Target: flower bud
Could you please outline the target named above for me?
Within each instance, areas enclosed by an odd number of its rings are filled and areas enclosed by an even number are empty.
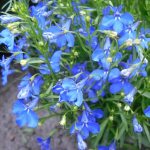
[[[63,116],[60,122],[59,122],[61,126],[65,126],[66,124],[66,116],[64,114]]]
[[[112,58],[110,57],[108,57],[107,60],[107,62],[111,63],[112,62]]]
[[[113,116],[109,116],[109,120],[112,121],[113,121],[114,117],[113,119]]]
[[[20,62],[21,65],[24,66],[27,64],[28,60],[26,59],[22,59]]]
[[[87,20],[85,21],[89,23],[91,19],[90,16],[86,16],[85,20]]]
[[[125,111],[129,111],[130,110],[130,106],[129,105],[125,105],[124,109]]]

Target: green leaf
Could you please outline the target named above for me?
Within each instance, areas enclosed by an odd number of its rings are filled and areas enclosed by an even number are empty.
[[[122,113],[120,113],[121,119],[125,127],[126,131],[128,131],[128,125],[127,121],[125,117]]]
[[[31,59],[27,59],[27,62],[30,64],[35,64],[39,63],[40,64],[45,62],[41,59],[39,58],[34,58],[32,57]]]
[[[95,139],[94,147],[97,147],[98,144],[103,135],[103,134],[108,123],[109,119],[104,120],[101,124],[101,129],[98,135],[97,136],[96,141]]]
[[[125,123],[121,123],[121,124],[117,130],[116,132],[115,139],[118,140],[120,139],[125,132],[126,128],[127,127],[123,124]]]
[[[144,129],[148,140],[150,143],[150,135],[149,130],[145,124],[143,124]]]
[[[150,92],[146,91],[147,92],[143,92],[139,90],[138,93],[145,97],[150,98]]]

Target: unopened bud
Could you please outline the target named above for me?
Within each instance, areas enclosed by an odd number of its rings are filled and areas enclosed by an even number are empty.
[[[109,120],[112,121],[113,121],[114,117],[113,119],[113,116],[109,116]]]
[[[61,104],[60,103],[56,103],[56,106],[60,108],[61,106]]]
[[[123,105],[121,103],[117,103],[117,105],[119,108]]]
[[[66,116],[64,114],[60,122],[61,127],[62,126],[65,126],[66,124]]]
[[[78,56],[78,52],[74,52],[74,56]]]
[[[20,62],[21,65],[24,66],[27,64],[28,60],[26,59],[22,59]]]
[[[91,19],[90,16],[86,16],[86,18],[85,18],[87,22],[90,22]]]
[[[125,105],[124,109],[125,111],[129,111],[130,110],[130,106],[129,105]]]
[[[107,60],[107,62],[111,63],[112,62],[112,58],[110,57],[108,57]]]
[[[120,94],[123,98],[125,94],[124,93],[124,92],[121,92]]]
[[[141,41],[139,40],[141,39],[135,39],[133,43],[138,45],[138,43],[139,45]]]

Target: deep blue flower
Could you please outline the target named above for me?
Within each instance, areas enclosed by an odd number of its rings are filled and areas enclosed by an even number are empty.
[[[148,106],[144,111],[145,116],[150,118],[150,106]]]
[[[147,75],[147,73],[145,69],[147,65],[146,63],[140,62],[142,61],[138,58],[136,59],[132,62],[130,62],[131,61],[131,57],[130,60],[125,64],[126,63],[123,64],[125,68],[125,70],[124,68],[121,72],[121,75],[125,77],[131,78],[137,75],[142,75],[140,76],[146,77]],[[129,65],[129,62],[131,63]]]
[[[46,27],[50,22],[46,20],[47,17],[51,15],[53,11],[48,11],[48,5],[47,4],[43,2],[39,2],[36,6],[31,6],[30,8],[31,12],[31,16],[36,18],[38,22],[39,27],[43,30],[47,28]]]
[[[38,100],[38,98],[35,98],[34,101],[33,100],[30,104],[26,105],[20,100],[18,100],[14,103],[13,108],[13,112],[16,116],[16,122],[20,127],[27,126],[33,128],[37,127],[38,123],[38,118],[37,114],[31,109],[34,107]]]
[[[100,129],[100,125],[94,121],[89,119],[86,113],[86,111],[83,111],[82,115],[80,116],[82,117],[79,117],[77,122],[71,127],[70,133],[72,134],[77,132],[78,134],[78,131],[81,135],[83,139],[85,139],[89,137],[89,133],[91,132],[91,133],[95,134],[99,133]]]
[[[134,99],[134,95],[136,94],[137,90],[138,89],[134,88],[124,97],[123,101],[124,99],[124,103],[125,102],[130,105],[131,105]]]
[[[2,68],[1,73],[2,71],[2,85],[6,85],[7,83],[7,79],[8,75],[12,74],[14,71],[15,70],[11,70],[10,67],[10,63],[12,62],[13,58],[13,56],[9,57],[10,58],[5,58],[3,54],[2,59],[1,61],[0,59],[0,65]]]
[[[120,61],[122,57],[122,53],[118,52],[113,56],[112,55],[110,52],[111,43],[110,42],[110,38],[106,38],[105,45],[104,43],[104,48],[102,49],[97,47],[93,53],[92,54],[92,60],[100,63],[98,64],[103,67],[104,70],[109,70],[112,63],[116,63]]]
[[[0,34],[0,44],[5,44],[7,46],[8,50],[13,51],[14,43],[14,35],[7,29],[5,29],[1,31]]]
[[[122,14],[121,12],[122,8],[122,6],[118,6],[120,7],[110,7],[112,10],[114,14],[112,15],[107,15],[107,13],[104,13],[105,16],[103,17],[101,22],[100,25],[100,30],[113,30],[119,34],[120,33],[123,31],[125,25],[127,25],[133,23],[133,19],[134,20],[132,15],[127,12]]]
[[[125,29],[124,29],[122,34],[121,32],[121,36],[118,41],[119,45],[121,45],[128,41],[129,40],[134,40],[136,37],[136,31],[135,31],[140,23],[140,21],[137,22],[133,24],[131,24],[125,27]]]
[[[71,20],[67,20],[66,23],[64,23],[61,27],[57,26],[53,26],[53,25],[49,28],[43,32],[43,37],[48,40],[51,42],[49,43],[53,43],[57,44],[57,46],[61,48],[62,47],[66,45],[66,43],[68,47],[73,47],[74,45],[75,40],[73,34],[69,31],[71,23]]]
[[[110,71],[109,75],[108,80],[111,84],[110,87],[110,89],[109,89],[112,94],[115,94],[121,91],[122,89],[126,95],[130,93],[129,92],[133,90],[134,87],[133,86],[128,80],[128,78],[125,78],[121,76],[120,71],[118,68],[114,68]]]
[[[108,146],[100,146],[99,145],[98,150],[116,150],[116,145],[115,141],[113,142]]]
[[[147,38],[146,35],[150,33],[150,29],[147,29],[141,28],[139,38],[141,41],[140,45],[144,48],[148,49],[148,43],[150,42],[150,38]]]
[[[37,76],[32,78],[30,74],[29,74],[25,76],[22,80],[18,87],[19,87],[19,92],[17,96],[18,99],[26,99],[28,101],[29,98],[31,97],[38,96],[40,94],[40,90],[43,83],[43,80],[41,76]]]
[[[51,67],[53,72],[56,73],[60,71],[60,63],[62,52],[60,51],[55,51],[51,58],[49,60]],[[40,73],[45,74],[50,74],[51,72],[47,64],[41,64],[39,68]],[[42,58],[40,59],[44,60],[44,58]]]
[[[77,135],[78,149],[81,150],[86,150],[87,146],[87,145],[84,141],[81,135],[78,133]]]
[[[50,141],[51,143],[51,138],[49,137],[46,139],[44,139],[40,137],[39,138],[38,136],[37,141],[41,148],[41,150],[52,150],[51,148]]]
[[[1,24],[6,24],[14,22],[21,20],[21,18],[11,15],[6,14],[8,15],[2,15],[0,16],[0,20]]]
[[[98,62],[105,57],[108,57],[110,54],[110,49],[111,43],[110,42],[110,38],[106,38],[105,44],[104,45],[104,49],[99,48],[95,49],[95,50],[92,54],[92,60]]]
[[[62,80],[63,81],[57,83],[53,88],[53,92],[57,94],[60,94],[59,101],[60,102],[67,102],[71,104],[75,104],[76,106],[80,106],[82,104],[83,100],[83,96],[82,89],[84,86],[87,80],[87,78],[82,80],[81,81],[77,83],[71,78],[66,78]]]
[[[139,124],[137,118],[134,116],[132,121],[134,130],[134,132],[139,133],[141,133],[143,131],[143,127]]]

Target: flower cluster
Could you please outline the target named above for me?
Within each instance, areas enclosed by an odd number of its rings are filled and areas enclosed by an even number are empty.
[[[6,14],[0,17],[0,21],[6,28],[0,32],[0,44],[4,44],[11,55],[9,58],[2,57],[0,63],[2,74],[2,84],[7,85],[7,76],[17,71],[13,66],[13,62],[19,63],[22,71],[25,75],[21,80],[18,89],[17,101],[13,104],[13,112],[16,116],[16,123],[21,127],[25,126],[34,128],[43,123],[43,118],[39,118],[37,112],[43,109],[47,109],[51,115],[55,113],[61,117],[60,125],[70,129],[70,135],[76,135],[79,150],[84,150],[91,146],[99,150],[116,149],[116,144],[120,142],[121,136],[127,136],[131,131],[133,135],[142,133],[143,129],[148,135],[147,125],[140,123],[146,122],[150,115],[150,103],[140,102],[136,95],[140,96],[144,95],[141,89],[144,85],[138,85],[138,80],[145,80],[148,75],[147,70],[148,60],[145,56],[145,51],[148,51],[150,38],[146,37],[150,32],[148,29],[140,28],[141,21],[135,21],[133,16],[127,12],[123,13],[123,5],[117,7],[109,6],[103,9],[103,15],[101,19],[98,12],[95,8],[90,7],[88,0],[80,0],[80,2],[64,3],[56,0],[46,1],[33,0],[34,5],[28,8],[28,4],[21,0],[14,3],[12,7],[14,14],[10,15]],[[50,137],[45,140],[38,138],[37,140],[40,145],[42,150],[47,150],[51,149],[50,145]],[[85,142],[88,138],[92,139],[89,145]],[[96,23],[96,16],[101,20]],[[107,142],[108,146],[103,146]],[[106,133],[107,127],[109,129]]]

